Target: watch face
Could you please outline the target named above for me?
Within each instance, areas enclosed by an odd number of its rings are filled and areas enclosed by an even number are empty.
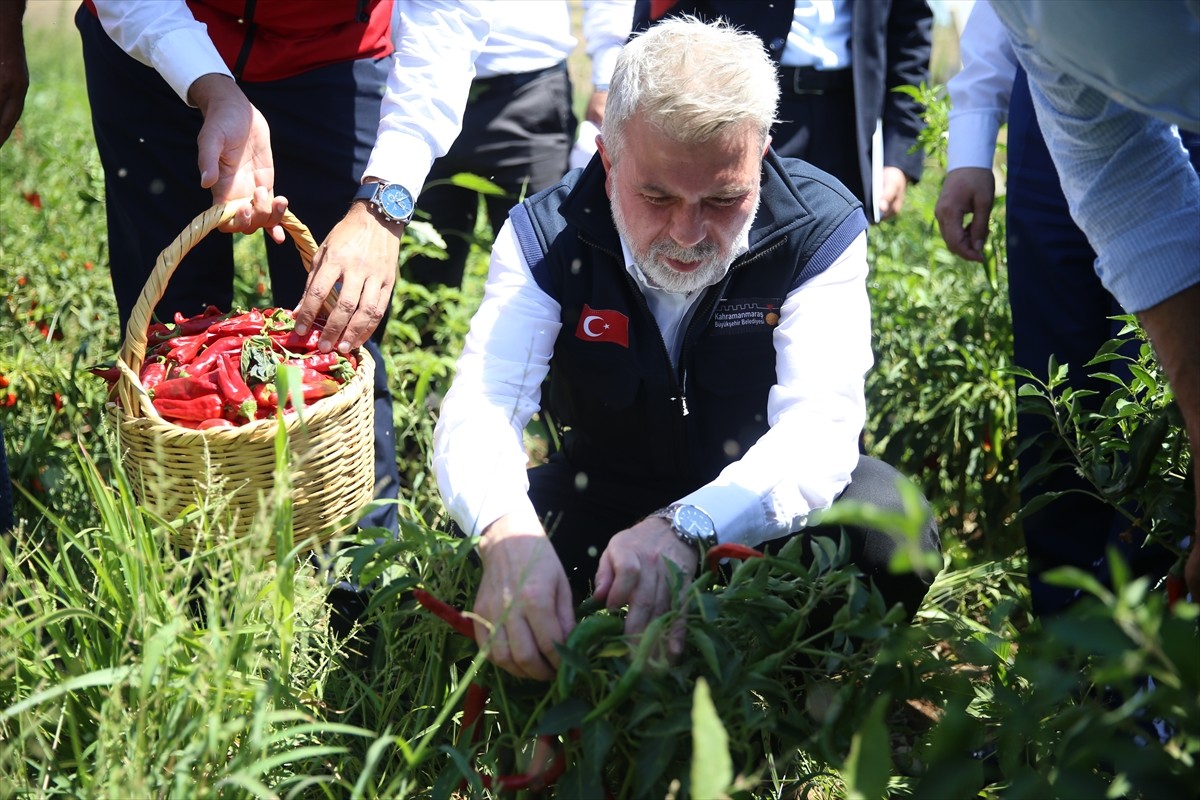
[[[397,184],[389,184],[378,191],[376,197],[378,205],[387,216],[398,221],[408,221],[413,214],[414,206],[412,196],[404,187]]]
[[[677,527],[695,541],[706,542],[711,538],[714,532],[713,523],[706,513],[695,507],[685,505],[679,507],[675,513],[675,522]]]

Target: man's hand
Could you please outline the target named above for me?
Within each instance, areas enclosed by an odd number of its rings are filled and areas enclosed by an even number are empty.
[[[266,227],[274,242],[282,243],[286,234],[280,224],[287,202],[285,198],[272,196],[274,175],[269,128],[261,113],[253,106],[231,78],[218,74],[207,74],[194,81],[189,90],[189,100],[200,109],[204,119],[197,141],[201,186],[212,190],[214,205],[237,199],[251,198],[251,203],[240,209],[221,231],[247,233]]]
[[[951,252],[965,259],[978,262],[984,262],[983,250],[988,234],[988,223],[995,195],[995,179],[991,169],[971,167],[953,169],[946,174],[935,208],[935,214],[942,237]],[[965,221],[968,213],[972,218],[968,225]]]
[[[319,348],[325,353],[335,347],[343,354],[363,344],[382,321],[390,300],[396,277],[401,239],[405,225],[381,220],[368,204],[360,201],[352,204],[349,212],[334,228],[317,251],[301,302],[295,311],[297,333],[303,336],[320,312],[324,301],[336,284],[340,282],[338,300],[325,325]]]
[[[601,557],[596,579],[594,596],[606,602],[607,609],[615,610],[628,605],[625,627],[626,634],[634,635],[642,633],[652,620],[668,612],[672,604],[670,573],[666,561],[674,562],[689,579],[696,574],[699,558],[697,549],[679,540],[666,519],[650,517],[613,536]],[[685,629],[682,618],[672,629],[668,643],[669,655],[677,658],[683,651]]]
[[[881,220],[890,218],[900,213],[904,203],[907,185],[907,177],[901,169],[891,166],[885,166],[882,171],[882,178],[881,195],[877,200],[880,210],[880,216]]]
[[[481,584],[474,605],[474,613],[492,624],[491,629],[477,620],[475,627],[477,641],[489,647],[489,660],[514,675],[541,680],[553,680],[560,660],[554,644],[564,642],[575,624],[571,590],[564,570],[548,538],[536,521],[522,521],[508,514],[489,525],[480,542],[479,550],[483,565]]]

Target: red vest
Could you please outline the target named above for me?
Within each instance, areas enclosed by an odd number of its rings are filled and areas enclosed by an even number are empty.
[[[258,82],[287,78],[325,65],[364,58],[382,58],[394,52],[391,33],[392,0],[187,0],[187,4],[195,18],[206,25],[208,34],[228,67],[239,80]],[[84,0],[85,5],[94,14],[93,0]]]

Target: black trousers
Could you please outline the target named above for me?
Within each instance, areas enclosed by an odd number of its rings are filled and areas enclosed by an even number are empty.
[[[649,482],[612,481],[596,475],[584,475],[573,469],[559,453],[547,463],[529,470],[530,495],[570,580],[576,600],[588,595],[601,557],[610,537],[687,493],[689,487]],[[876,583],[889,605],[900,601],[912,616],[932,583],[935,574],[920,572],[892,575],[887,566],[900,545],[891,535],[875,530],[848,526],[844,529],[848,538],[853,562]],[[876,505],[887,510],[901,511],[903,507],[896,485],[900,474],[892,467],[868,456],[862,456],[842,497]],[[815,526],[765,544],[768,550],[776,549],[795,536],[822,535],[839,536],[841,526]],[[941,554],[940,539],[931,513],[921,535],[920,546],[926,552]]]
[[[81,6],[75,18],[82,40],[86,79],[97,147],[104,173],[111,278],[123,330],[159,254],[195,217],[212,205],[211,191],[200,188],[196,139],[203,121],[200,112],[184,103],[156,72],[124,53],[104,32],[98,20]],[[278,81],[239,84],[270,125],[275,172],[275,193],[289,198],[289,207],[320,243],[348,209],[373,146],[390,59],[364,60],[331,65]],[[215,233],[206,236],[183,258],[157,307],[157,315],[168,322],[176,310],[191,316],[211,304],[227,310],[232,305],[234,268],[231,236]],[[386,317],[367,346],[376,362],[375,403],[376,495],[396,499],[398,486],[392,406],[385,362],[378,346],[386,327]],[[292,309],[299,301],[307,277],[291,240],[278,245],[265,236],[273,304]],[[398,531],[398,514],[392,504],[366,518],[362,525]]]
[[[484,177],[505,191],[503,195],[485,195],[486,210],[493,232],[498,232],[511,207],[527,196],[555,184],[566,172],[577,125],[572,109],[572,90],[565,63],[545,70],[475,80],[464,116],[463,131],[446,155],[436,161],[417,202],[418,218],[425,216],[446,241],[448,259],[444,260],[415,256],[406,261],[402,272],[407,280],[426,285],[460,286],[478,217],[479,199],[475,190],[451,185],[445,182],[460,172]]]
[[[781,96],[777,122],[771,131],[773,149],[781,156],[800,158],[833,175],[861,202],[866,203],[867,188],[864,184],[863,159],[870,155],[860,153],[857,137],[855,98],[850,68],[824,73],[806,69],[784,67],[780,69]]]

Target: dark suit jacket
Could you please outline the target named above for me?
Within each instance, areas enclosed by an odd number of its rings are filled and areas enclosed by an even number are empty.
[[[924,128],[921,106],[909,96],[891,91],[896,86],[928,83],[932,32],[932,13],[926,0],[852,0],[851,61],[855,93],[857,148],[868,208],[873,207],[870,195],[871,143],[877,120],[883,119],[884,165],[899,167],[913,183],[921,177],[924,154],[915,148],[917,134]],[[637,33],[665,16],[687,13],[709,21],[721,16],[737,27],[757,33],[776,62],[781,57],[794,12],[793,3],[750,0],[636,0],[633,31]]]

